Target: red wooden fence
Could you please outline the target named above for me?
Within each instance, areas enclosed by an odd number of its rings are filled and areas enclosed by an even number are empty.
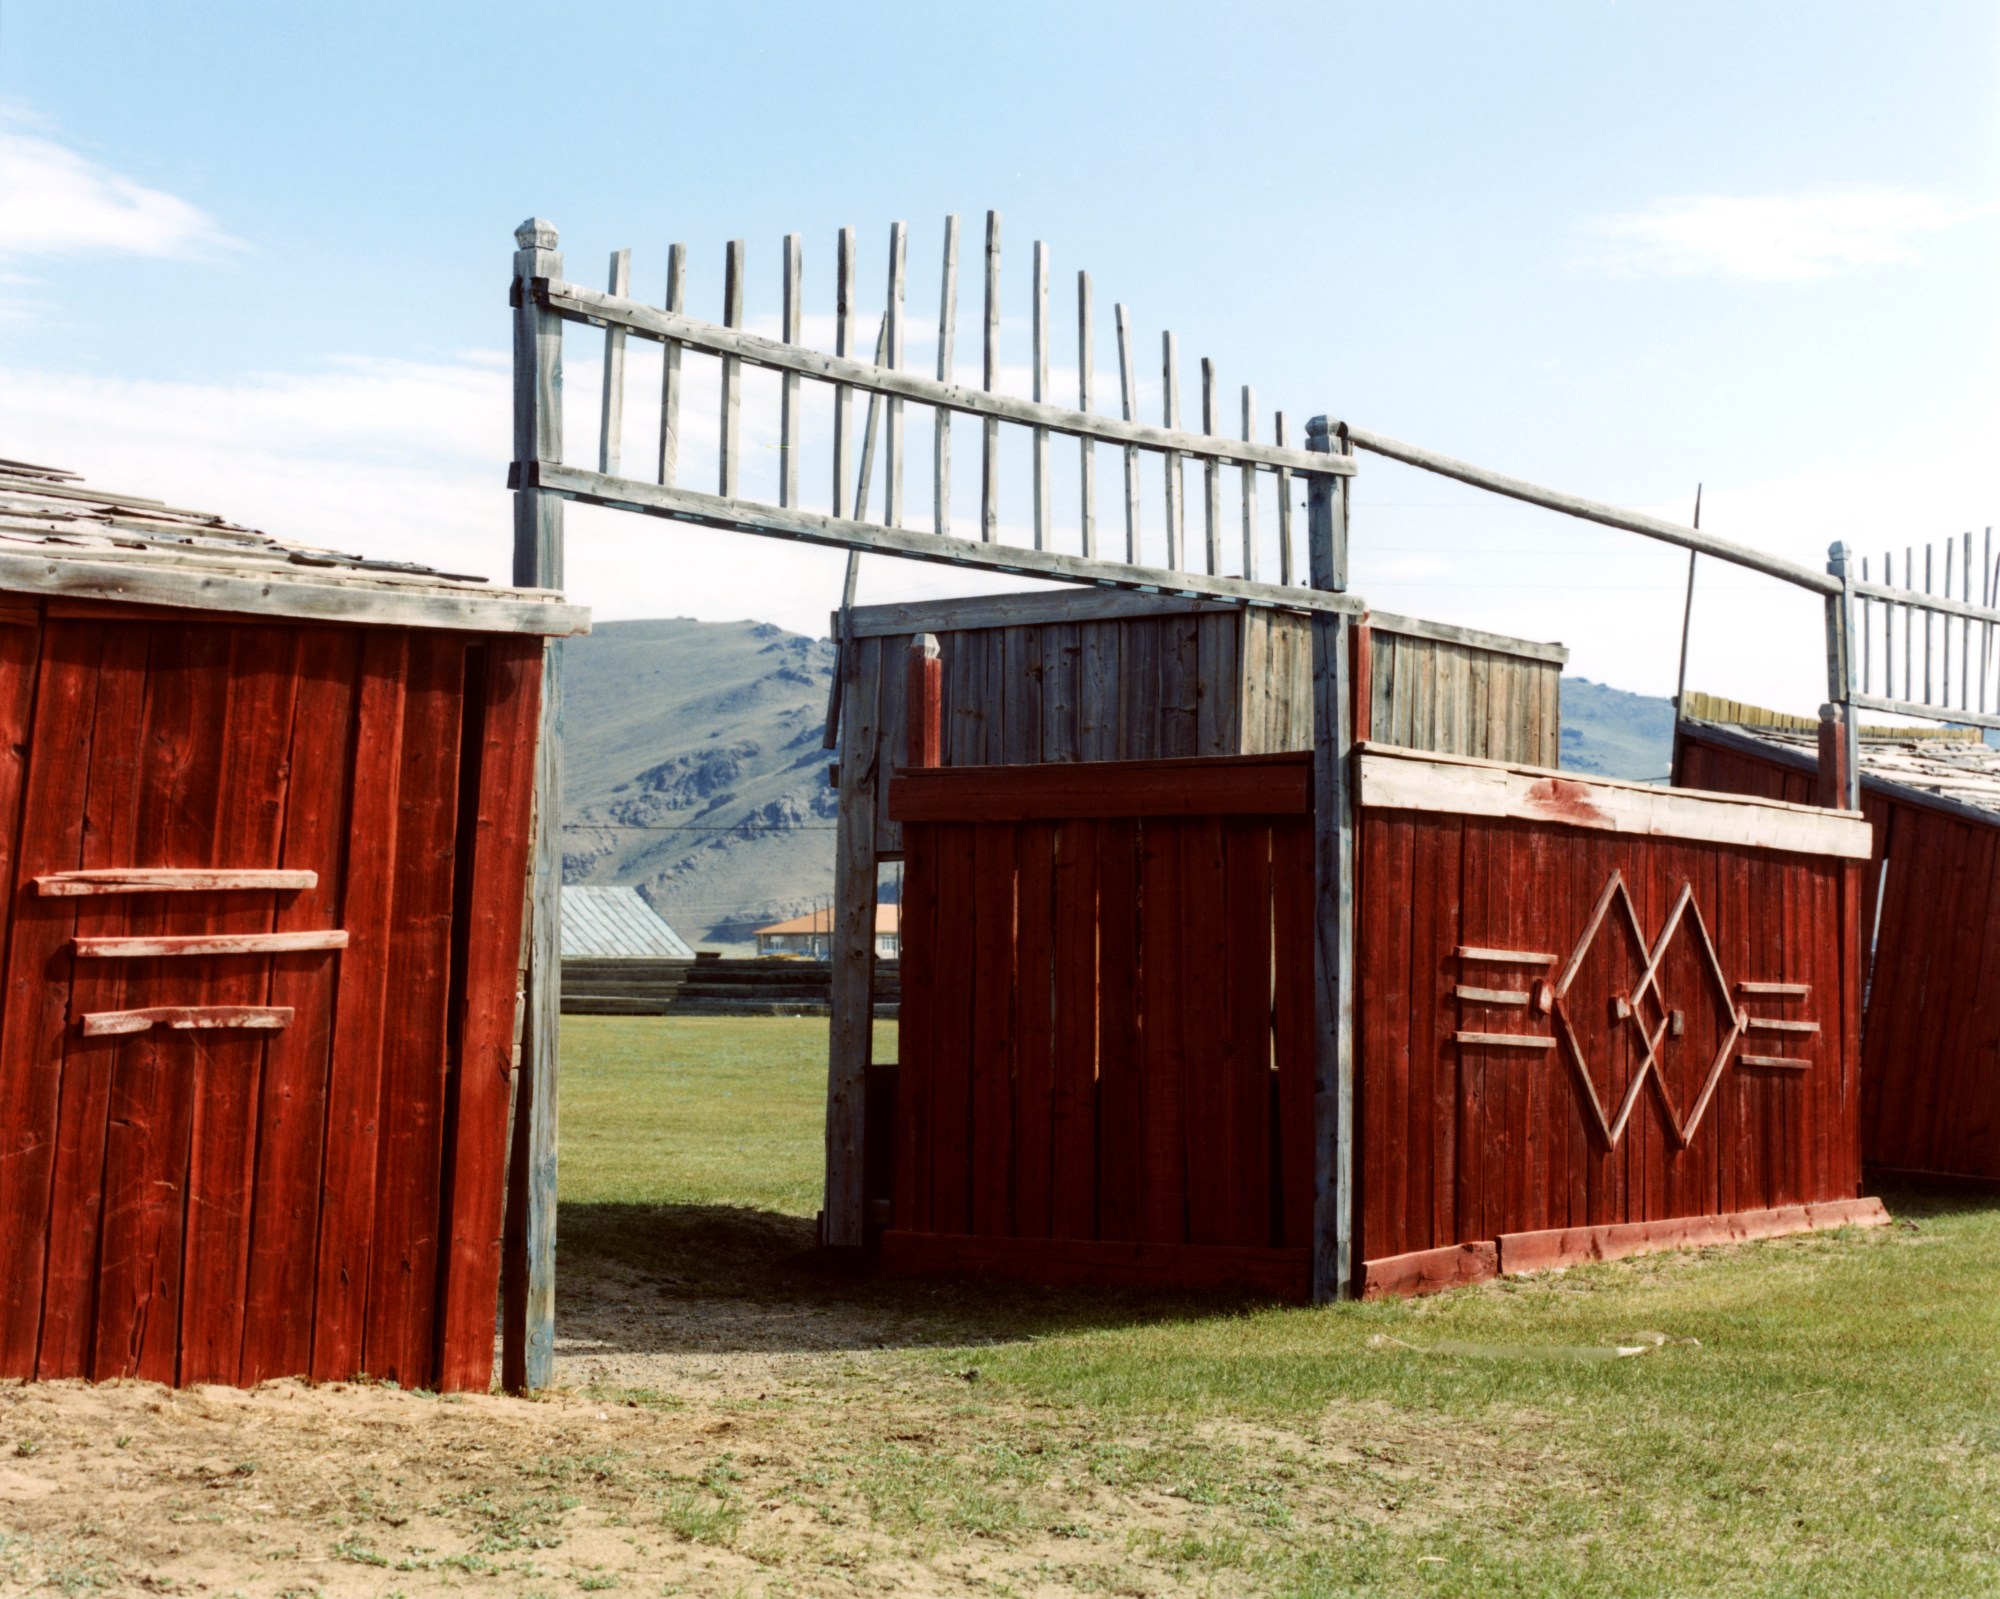
[[[484,1388],[490,1375],[506,1126],[541,641],[435,632],[282,625],[53,601],[0,617],[0,747],[21,753],[0,766],[0,834],[8,927],[0,1010],[0,1377],[134,1376],[172,1383],[371,1373],[413,1385]],[[70,894],[37,887],[38,876],[125,868],[283,869],[310,876],[310,887]],[[157,1007],[270,1011],[266,1025],[89,1032],[83,1018]],[[251,940],[246,952],[81,959],[78,940],[224,934]],[[346,946],[267,953],[267,934],[337,932]]]
[[[1358,1030],[1362,1251],[1370,1280],[1386,1290],[1444,1265],[1407,1256],[1550,1230],[1597,1230],[1853,1199],[1858,1194],[1860,861],[1867,844],[1859,823],[1802,808],[1740,804],[1378,752],[1362,757]]]
[[[1310,837],[1302,756],[915,771],[896,780],[890,807],[905,828],[903,973],[893,1221],[881,1257],[889,1270],[998,1271],[1037,1278],[1199,1286],[1235,1284],[1296,1297],[1306,1292],[1312,1207]]]

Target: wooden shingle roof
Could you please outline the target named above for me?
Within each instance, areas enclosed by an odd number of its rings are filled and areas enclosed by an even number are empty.
[[[93,489],[67,471],[0,458],[0,592],[98,599],[319,620],[553,635],[588,632],[588,612],[550,590],[499,586],[478,577],[440,572],[423,566],[289,544],[213,514],[172,507],[159,500]]]

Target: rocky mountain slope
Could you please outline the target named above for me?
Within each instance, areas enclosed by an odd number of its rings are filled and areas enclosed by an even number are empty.
[[[606,623],[566,647],[565,874],[567,882],[633,884],[690,943],[743,950],[754,927],[828,903],[832,890],[836,796],[828,786],[821,737],[834,657],[833,646],[761,622],[709,623],[677,619]],[[1669,702],[1571,678],[1563,685],[1562,765],[1578,771],[1643,779],[1661,779],[1669,761],[1672,715]]]

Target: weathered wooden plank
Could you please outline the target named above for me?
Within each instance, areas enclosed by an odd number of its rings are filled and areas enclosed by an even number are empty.
[[[32,881],[39,895],[59,897],[99,896],[163,892],[193,892],[243,890],[302,890],[317,887],[318,874],[312,870],[253,869],[144,868],[116,867],[37,875]]]
[[[363,1370],[411,1386],[435,1387],[441,1200],[454,889],[454,847],[458,824],[466,660],[464,640],[413,638],[408,658],[394,850],[395,891],[385,946],[396,1018],[382,1039],[381,1104],[394,1112],[380,1115],[375,1177],[377,1186],[362,1345]]]
[[[1095,822],[1070,820],[1056,824],[1053,855],[1054,887],[1052,1150],[1053,1173],[1049,1232],[1056,1238],[1081,1239],[1096,1236],[1098,1151],[1097,1091],[1099,970],[1098,903],[1099,828]]]
[[[1241,602],[1102,589],[1057,589],[993,595],[973,595],[947,599],[892,602],[856,607],[849,613],[853,637],[939,633],[1020,625],[1044,625],[1174,615],[1239,612],[1246,608]]]
[[[905,343],[905,293],[907,258],[907,225],[899,221],[892,223],[888,256],[889,277],[885,313],[888,369],[902,369]],[[884,420],[884,524],[893,529],[903,526],[905,471],[903,398],[892,393],[886,396],[886,414]],[[864,502],[857,498],[857,511],[865,514]]]
[[[148,1005],[138,1010],[113,1010],[85,1011],[81,1017],[84,1037],[93,1038],[115,1033],[141,1033],[150,1031],[157,1023],[183,1033],[214,1028],[232,1028],[274,1033],[290,1026],[296,1013],[290,1005]]]
[[[883,780],[877,749],[887,738],[878,723],[883,640],[857,641],[849,653],[840,755],[842,775],[836,824],[835,882],[826,1125],[826,1170],[821,1242],[832,1248],[855,1249],[865,1242],[864,1166],[866,1070],[872,1055],[873,993],[877,886],[876,785]]]
[[[780,466],[779,505],[792,506],[799,503],[799,470],[802,451],[799,400],[799,375],[793,371],[782,374],[780,400]],[[798,345],[802,336],[802,241],[798,234],[789,234],[783,241],[782,337],[787,344]]]
[[[1145,590],[1164,589],[1187,597],[1231,597],[1313,611],[1351,613],[1361,606],[1349,595],[1275,586],[1191,572],[1140,567],[1012,545],[997,548],[926,532],[759,505],[624,479],[612,480],[580,469],[543,462],[528,474],[535,486],[587,503],[608,505],[650,515],[753,534],[1061,581]]]
[[[1139,827],[1139,1045],[1141,1102],[1139,1238],[1150,1243],[1188,1242],[1188,1142],[1186,1002],[1189,998],[1182,958],[1183,939],[1192,929],[1185,907],[1182,836],[1188,824],[1162,819],[1145,821]]]
[[[633,303],[617,305],[598,292],[558,280],[534,288],[535,297],[554,314],[583,322],[617,321],[630,330],[655,340],[678,339],[692,347],[775,370],[794,370],[819,381],[848,383],[920,404],[937,405],[994,422],[1014,422],[1068,436],[1090,435],[1109,443],[1130,444],[1158,451],[1214,455],[1226,463],[1249,462],[1313,475],[1351,476],[1355,469],[1352,455],[1310,452],[1181,431],[1177,424],[1162,427],[1092,414],[983,390],[967,389],[908,372],[891,371],[712,324]],[[997,213],[989,213],[990,262],[997,289],[998,243]],[[997,366],[997,308],[993,320]]]
[[[1078,627],[1060,624],[1040,629],[1041,683],[1043,698],[1040,720],[1041,745],[1039,759],[1044,762],[1076,762],[1083,759],[1080,712],[1082,643]]]
[[[1170,569],[1179,570],[1186,566],[1183,517],[1183,461],[1179,450],[1168,449],[1163,456],[1167,553],[1165,565]],[[1162,334],[1162,384],[1165,432],[1176,435],[1180,430],[1177,348],[1174,333],[1167,331]]]
[[[1222,819],[1210,815],[1173,826],[1179,835],[1180,997],[1184,1049],[1183,1101],[1186,1132],[1186,1238],[1193,1243],[1240,1243],[1237,1131],[1230,1054],[1228,872]]]
[[[1842,1227],[1887,1225],[1891,1219],[1878,1198],[1855,1198],[1732,1212],[1728,1214],[1657,1219],[1601,1226],[1504,1233],[1496,1239],[1501,1271],[1511,1275],[1668,1250],[1710,1247]]]
[[[492,1329],[500,1284],[507,1126],[515,1021],[515,978],[521,946],[523,895],[529,862],[534,751],[540,701],[541,653],[498,642],[478,656],[477,719],[468,721],[471,796],[469,836],[459,838],[461,906],[453,938],[462,974],[454,995],[456,1058],[446,1131],[449,1182],[442,1224],[437,1386],[444,1390],[485,1392],[491,1381],[494,1349]]]
[[[1273,1029],[1277,1075],[1279,1189],[1282,1205],[1281,1243],[1289,1247],[1307,1248],[1312,1241],[1315,1203],[1314,1082],[1315,1054],[1312,914],[1316,898],[1313,888],[1313,835],[1309,820],[1301,818],[1277,823],[1273,828],[1273,941],[1276,966],[1273,1005]]]
[[[1221,572],[1221,535],[1220,462],[1211,455],[1203,455],[1205,569],[1212,574]],[[1217,406],[1216,379],[1212,359],[1203,356],[1200,363],[1202,387],[1202,432],[1211,437],[1220,433]]]
[[[853,392],[849,384],[835,383],[833,391],[832,487],[831,508],[836,519],[849,517],[852,510],[848,497],[853,468]],[[857,287],[857,241],[855,229],[846,226],[838,231],[836,257],[836,311],[835,328],[836,350],[841,359],[851,359],[855,329],[853,308]],[[669,355],[674,357],[679,345],[668,344]],[[671,479],[663,473],[661,483],[671,487]],[[844,630],[836,636],[846,639]]]
[[[1013,1213],[1011,1233],[1023,1237],[1051,1236],[1055,1182],[1055,964],[1056,823],[1032,822],[1020,826],[1016,840],[1015,972],[1011,1029],[1013,1090]]]
[[[661,416],[657,457],[657,479],[662,485],[673,486],[678,468],[680,435],[680,408],[684,385],[682,374],[682,344],[669,338],[663,345]],[[665,307],[674,314],[685,314],[687,246],[677,242],[669,246]],[[847,353],[843,342],[839,347],[843,355]]]
[[[1087,414],[1092,411],[1093,345],[1091,282],[1088,272],[1081,270],[1078,274],[1078,410]],[[1081,529],[1081,551],[1085,558],[1095,558],[1098,554],[1095,509],[1095,439],[1084,435],[1080,440],[1079,482]]]
[[[1360,1297],[1367,1300],[1418,1295],[1487,1281],[1499,1274],[1497,1248],[1491,1241],[1476,1241],[1428,1249],[1363,1261]]]
[[[986,218],[982,387],[982,393],[995,399],[1000,353],[1000,273],[1002,240],[1000,212],[989,211]],[[981,539],[990,545],[999,539],[999,413],[984,414],[982,425],[982,462]]]
[[[1279,466],[1275,470],[1279,553],[1279,585],[1290,586],[1294,580],[1294,563],[1292,525],[1293,513],[1291,476],[1287,468]],[[1282,450],[1287,444],[1284,412],[1275,412],[1273,438],[1275,446]]]
[[[1138,446],[1128,442],[1123,448],[1125,535],[1125,559],[1132,564],[1140,563],[1141,509]],[[1122,419],[1129,424],[1138,422],[1136,372],[1132,358],[1129,320],[1126,305],[1119,303],[1113,308],[1119,361]]]
[[[605,332],[599,446],[599,471],[610,476],[621,473],[625,376],[626,330],[616,325],[606,325]],[[621,299],[629,294],[631,249],[617,249],[610,254],[608,293]]]
[[[1255,580],[1257,573],[1258,513],[1257,508],[1257,470],[1250,465],[1239,468],[1242,506],[1243,534],[1242,576]],[[1256,402],[1254,388],[1244,384],[1241,394],[1241,422],[1243,439],[1247,443],[1255,443]]]
[[[1038,404],[1049,403],[1048,253],[1046,243],[1037,239],[1033,245],[1031,315],[1033,400]],[[1031,443],[1033,482],[1034,547],[1040,551],[1054,548],[1052,516],[1048,429],[1038,426],[1032,430]]]
[[[1114,621],[1090,621],[1079,625],[1080,652],[1078,686],[1078,759],[1085,761],[1104,761],[1119,758],[1119,624]]]
[[[937,363],[937,377],[940,382],[951,382],[954,375],[956,306],[960,237],[960,217],[953,213],[945,218],[942,257]],[[943,408],[934,410],[934,531],[941,536],[950,534],[951,512],[951,413]]]
[[[75,953],[82,958],[143,958],[287,953],[303,951],[345,949],[349,934],[341,928],[267,933],[176,935],[140,937],[78,937],[74,942]]]
[[[1575,828],[1769,848],[1866,860],[1871,848],[1870,828],[1858,815],[1743,796],[1696,795],[1612,780],[1557,777],[1540,768],[1523,768],[1465,758],[1424,755],[1370,745],[1359,757],[1358,780],[1360,803],[1367,807],[1424,810],[1557,823]]]
[[[742,454],[741,433],[741,359],[733,354],[723,354],[720,365],[719,494],[727,500],[738,494]],[[745,241],[733,239],[726,247],[723,326],[734,329],[743,326],[745,283]]]
[[[1276,1245],[1280,1240],[1281,1215],[1273,1214],[1272,1130],[1271,1119],[1274,1097],[1272,1021],[1273,1002],[1271,826],[1261,819],[1222,823],[1225,870],[1222,970],[1213,980],[1225,980],[1227,1047],[1218,1065],[1226,1072],[1226,1112],[1224,1122],[1229,1148],[1228,1240],[1245,1245]]]
[[[988,1236],[1007,1235],[1013,1232],[1012,1182],[1015,1138],[1011,1066],[1015,1053],[1013,999],[1015,968],[1016,861],[1014,828],[987,823],[973,828],[973,894],[968,902],[972,908],[974,976],[972,997],[970,1175],[970,1232]]]
[[[294,1010],[295,1023],[267,1044],[258,1104],[257,1159],[249,1212],[251,1225],[244,1291],[244,1334],[237,1380],[246,1385],[311,1371],[315,1255],[318,1242],[328,1083],[335,1029],[335,983],[340,964],[309,954],[275,958],[269,1001]],[[281,867],[316,877],[315,886],[281,897],[274,921],[279,931],[341,920],[353,777],[349,764],[356,746],[355,699],[363,635],[353,630],[318,630],[301,640],[299,707],[294,721]],[[502,987],[511,1057],[519,934]],[[493,1296],[487,1296],[485,1344],[491,1359]],[[514,645],[540,664],[541,647],[531,640]],[[368,853],[356,845],[364,870]],[[514,891],[518,920],[522,895]]]

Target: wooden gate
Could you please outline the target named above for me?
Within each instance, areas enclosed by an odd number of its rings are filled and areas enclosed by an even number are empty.
[[[1859,1191],[1859,921],[1869,828],[1856,816],[1761,800],[1699,796],[1369,747],[1361,755],[1358,1077],[1364,1288],[1377,1293],[1619,1251],[1648,1238],[1720,1238],[1812,1224],[1814,1205],[1843,1220]]]
[[[1311,844],[1305,756],[1273,756],[916,771],[895,780],[889,805],[905,834],[904,991],[899,1052],[893,1218],[881,1252],[885,1268],[1184,1287],[1242,1286],[1300,1299],[1309,1291],[1313,1214]]]

